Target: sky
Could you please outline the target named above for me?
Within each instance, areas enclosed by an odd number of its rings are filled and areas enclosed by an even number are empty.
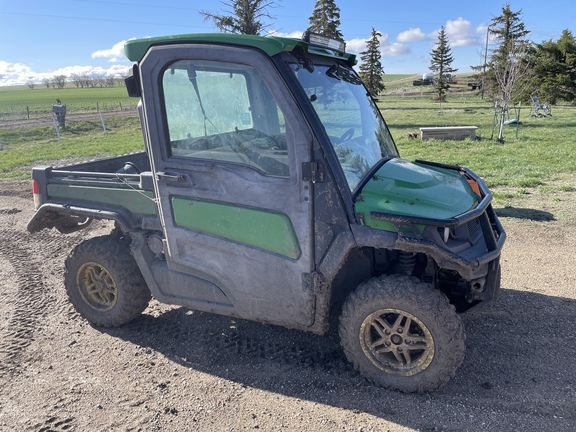
[[[93,76],[116,76],[125,74],[131,65],[124,55],[123,44],[130,39],[178,34],[218,32],[213,23],[204,21],[198,10],[229,14],[229,9],[222,1],[130,0],[9,0],[0,0],[0,86],[21,85],[31,81],[39,82],[56,75],[87,74]],[[344,36],[348,52],[359,53],[364,50],[372,28],[380,32],[381,62],[387,74],[423,74],[428,72],[430,53],[438,39],[438,30],[444,26],[454,59],[453,65],[460,73],[469,72],[472,66],[483,64],[487,29],[492,19],[500,14],[507,0],[462,0],[456,1],[422,0],[334,0],[340,10],[340,29]],[[522,11],[521,18],[530,34],[529,38],[536,43],[558,39],[565,28],[576,34],[576,0],[510,0],[511,11]],[[268,10],[273,19],[264,21],[268,26],[267,31],[280,36],[300,37],[308,25],[316,0],[274,0],[276,6]]]

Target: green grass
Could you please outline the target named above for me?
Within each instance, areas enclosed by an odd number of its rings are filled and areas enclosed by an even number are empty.
[[[418,79],[422,77],[422,75],[410,74],[383,74],[383,80],[386,87],[385,94],[395,91],[401,88],[412,87],[412,81]]]
[[[33,165],[42,164],[60,165],[67,161],[83,159],[87,160],[95,158],[111,156],[144,150],[143,141],[139,122],[137,117],[116,117],[106,120],[107,134],[104,134],[100,121],[87,121],[67,124],[67,131],[61,132],[61,140],[58,139],[54,129],[48,127],[24,129],[0,130],[0,138],[3,144],[3,148],[0,152],[0,178],[19,179],[25,179],[30,178],[30,170]]]
[[[60,90],[54,89],[48,89],[38,86],[34,89],[16,87],[0,88],[0,116],[14,113],[22,115],[27,114],[27,106],[30,114],[50,112],[57,99],[67,106],[67,111],[95,111],[97,103],[102,110],[111,107],[118,108],[120,104],[124,107],[137,104],[137,100],[129,97],[125,87],[96,88],[86,88],[66,87]]]
[[[456,99],[445,104],[440,112],[438,104],[425,99],[405,100],[383,99],[379,104],[393,135],[402,156],[408,160],[419,159],[429,160],[469,167],[485,178],[489,186],[511,186],[521,188],[534,188],[560,173],[576,173],[576,159],[573,154],[573,137],[576,132],[576,108],[566,106],[553,108],[553,116],[546,118],[529,117],[529,107],[525,107],[521,113],[517,139],[515,126],[505,126],[504,143],[496,141],[498,131],[494,130],[494,139],[491,139],[494,116],[493,108],[483,101],[467,99],[466,101]],[[469,125],[478,126],[477,135],[479,139],[475,141],[423,141],[407,138],[408,132],[419,132],[419,127],[432,126],[459,126]]]
[[[535,118],[529,116],[530,106],[522,108],[517,139],[515,126],[505,126],[504,143],[491,139],[494,113],[490,103],[473,96],[449,94],[449,100],[440,107],[428,97],[417,98],[387,97],[380,99],[379,104],[402,156],[408,160],[421,159],[466,166],[485,178],[490,187],[517,188],[512,194],[518,196],[544,186],[547,181],[563,173],[575,174],[576,170],[573,141],[576,133],[576,107],[554,106],[552,118]],[[0,178],[28,178],[31,165],[48,161],[54,165],[59,160],[108,156],[141,150],[143,146],[138,120],[135,116],[106,119],[108,134],[104,135],[99,121],[68,123],[68,129],[58,141],[53,128],[0,129],[3,149],[0,153]],[[419,132],[419,126],[453,126],[470,125],[478,126],[477,141],[425,141],[407,138],[407,132]],[[133,101],[123,96],[125,88],[106,89],[65,89],[58,97],[79,107],[93,105],[97,101]],[[51,109],[51,101],[60,92],[53,90],[22,89],[18,90],[0,90],[0,114],[5,107],[22,100],[31,105]],[[571,191],[572,186],[565,187]]]

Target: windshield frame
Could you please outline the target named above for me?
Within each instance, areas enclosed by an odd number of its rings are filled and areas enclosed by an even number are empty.
[[[354,197],[374,172],[374,167],[382,165],[381,161],[399,157],[399,153],[389,129],[376,103],[353,68],[339,59],[321,57],[300,52],[292,54],[286,63],[297,83],[299,83],[305,95],[306,102],[321,126],[326,140],[320,140],[327,143],[325,150],[332,155],[345,179],[348,190]],[[340,136],[338,130],[346,130],[346,121],[352,122],[352,127]],[[334,95],[338,95],[341,103],[335,102]],[[319,105],[324,105],[325,111]]]

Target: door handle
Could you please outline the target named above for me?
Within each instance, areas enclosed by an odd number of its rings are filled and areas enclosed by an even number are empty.
[[[163,172],[156,172],[156,177],[158,181],[163,181],[173,183],[183,182],[187,179],[184,175],[180,174],[175,174]]]

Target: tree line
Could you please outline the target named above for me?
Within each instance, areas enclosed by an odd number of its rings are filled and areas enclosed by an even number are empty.
[[[540,43],[535,43],[527,39],[530,31],[522,20],[522,10],[512,11],[508,2],[502,9],[501,14],[493,18],[487,29],[486,50],[483,65],[473,67],[484,86],[481,92],[507,109],[512,101],[530,100],[530,96],[537,94],[539,98],[554,104],[560,101],[576,103],[576,40],[570,30],[565,29],[558,40],[546,40]],[[494,40],[489,48],[489,39]]]
[[[509,3],[505,3],[499,16],[493,17],[487,29],[484,62],[478,66],[473,66],[482,96],[496,102],[506,110],[513,101],[530,100],[530,95],[538,93],[540,98],[552,104],[562,101],[576,103],[576,40],[567,28],[559,39],[533,43],[526,38],[530,33],[521,18],[522,11],[512,11]],[[270,10],[278,5],[275,0],[222,0],[225,10],[221,13],[199,11],[206,21],[211,21],[222,32],[258,35],[266,31],[269,26],[262,20],[273,20]],[[380,40],[381,34],[372,27],[365,50],[360,53],[359,75],[372,95],[376,97],[385,90],[383,76],[385,72],[381,61]],[[442,26],[438,33],[438,39],[430,53],[430,69],[435,75],[434,84],[438,101],[444,100],[450,86],[449,78],[456,70],[451,66],[454,60],[446,31]],[[344,40],[343,34],[340,30],[340,9],[334,0],[316,0],[310,17],[308,30],[333,38]],[[63,88],[67,82],[71,82],[77,87],[109,87],[123,84],[124,77],[93,77],[73,73],[70,79],[62,75],[44,79],[43,84],[48,88]],[[34,88],[35,83],[29,83],[30,88]]]
[[[44,78],[41,82],[43,86],[47,89],[51,88],[56,89],[63,89],[67,83],[71,83],[77,88],[99,88],[120,86],[124,85],[124,80],[127,76],[91,76],[87,74],[80,74],[73,73],[69,77],[62,74]],[[27,85],[31,90],[40,85],[33,81],[28,81]]]
[[[522,10],[512,11],[509,3],[505,3],[499,16],[494,17],[487,29],[485,61],[479,66],[473,66],[482,96],[494,101],[507,109],[512,101],[529,99],[530,95],[537,92],[541,98],[553,104],[559,101],[576,102],[576,40],[567,28],[558,40],[549,40],[534,44],[526,39],[530,32],[521,19]],[[221,2],[227,9],[225,13],[201,12],[205,20],[211,21],[223,32],[250,34],[262,34],[269,26],[262,23],[262,19],[273,19],[269,11],[278,5],[274,0],[225,0]],[[360,53],[359,74],[372,95],[377,96],[385,89],[383,78],[384,68],[381,62],[380,41],[381,34],[372,27],[365,51]],[[435,88],[438,100],[442,101],[446,96],[449,86],[449,76],[458,70],[452,67],[453,58],[446,30],[442,26],[438,33],[438,39],[430,54],[430,69],[435,75]],[[339,39],[343,39],[340,27],[340,10],[334,0],[316,0],[310,17],[308,30]],[[489,39],[493,41],[488,52]]]

